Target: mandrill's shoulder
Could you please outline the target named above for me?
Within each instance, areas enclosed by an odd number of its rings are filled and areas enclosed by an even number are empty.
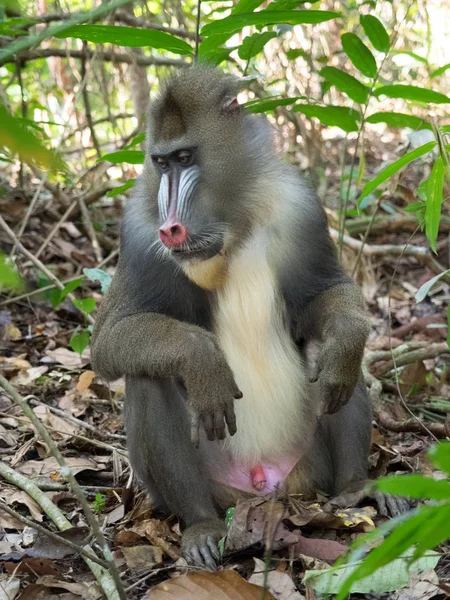
[[[338,260],[335,246],[330,236],[326,214],[315,191],[295,170],[288,167],[284,170],[284,176],[280,183],[281,192],[277,203],[279,208],[271,226],[275,229],[273,238],[275,242],[271,252],[279,285],[289,313],[294,320],[299,318],[307,304],[321,293],[333,286],[350,281],[344,272]]]

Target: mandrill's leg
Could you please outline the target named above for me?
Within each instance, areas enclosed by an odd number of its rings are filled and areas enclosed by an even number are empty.
[[[364,489],[368,481],[368,457],[370,452],[372,423],[370,401],[364,383],[359,383],[356,388],[349,402],[335,414],[324,416],[322,422],[325,442],[329,450],[333,466],[333,485],[331,491],[334,496],[327,507],[338,506],[346,508],[358,505],[364,498],[371,497],[377,502],[381,514],[395,516],[409,509],[409,505],[404,499],[380,493],[368,494]]]
[[[131,463],[136,473],[146,486],[150,494],[180,518],[186,527],[182,540],[182,551],[186,557],[200,566],[205,565],[211,569],[215,568],[215,559],[219,558],[217,544],[226,531],[225,525],[217,516],[209,486],[207,473],[199,452],[190,441],[190,429],[184,396],[180,387],[173,379],[153,380],[146,378],[127,377],[126,383],[125,422]]]

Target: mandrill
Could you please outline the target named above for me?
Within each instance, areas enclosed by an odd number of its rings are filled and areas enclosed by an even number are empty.
[[[359,368],[370,327],[359,288],[343,273],[330,238],[325,215],[317,196],[294,169],[276,155],[270,126],[263,117],[247,115],[237,101],[238,80],[214,68],[198,65],[170,77],[150,107],[145,168],[135,188],[122,223],[120,257],[116,274],[99,312],[93,334],[92,353],[94,369],[109,381],[126,376],[125,420],[131,464],[155,502],[181,519],[183,526],[182,551],[189,560],[213,568],[218,557],[217,543],[226,531],[217,511],[250,494],[266,494],[278,489],[310,497],[317,489],[334,496],[360,490],[366,481],[371,432],[371,409]],[[307,364],[307,346],[313,341],[320,348],[314,366]],[[395,499],[387,499],[393,513],[398,509]]]

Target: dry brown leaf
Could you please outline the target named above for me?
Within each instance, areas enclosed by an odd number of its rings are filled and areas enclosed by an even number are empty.
[[[77,391],[81,393],[88,389],[90,385],[95,377],[95,372],[90,370],[87,370],[82,373],[79,378],[78,382],[76,386]]]
[[[375,527],[374,523],[372,519],[377,514],[375,509],[369,506],[360,508],[340,509],[334,511],[334,513],[328,512],[324,512],[319,506],[314,504],[303,509],[292,516],[288,517],[288,520],[298,527],[306,526],[333,529],[349,529],[361,531],[369,531]]]
[[[247,500],[238,501],[232,521],[226,538],[225,551],[230,552],[245,549],[255,544],[264,543],[269,534],[273,550],[278,550],[298,542],[301,536],[300,531],[289,531],[283,523],[283,517],[287,511],[281,502],[268,501],[260,497]],[[273,530],[276,525],[276,531]]]
[[[17,469],[24,474],[34,477],[39,476],[50,476],[54,477],[59,475],[61,468],[55,458],[51,457],[42,460],[31,460],[17,466]],[[101,470],[104,466],[99,466],[93,459],[86,457],[65,457],[65,461],[72,471],[74,475],[86,470],[92,470],[97,471]]]
[[[332,564],[339,556],[347,555],[348,547],[336,541],[332,540],[311,538],[301,537],[299,541],[295,545],[294,550],[296,555],[302,554],[322,560]]]
[[[90,530],[86,527],[73,527],[57,534],[61,537],[61,541],[57,541],[48,537],[43,534],[39,533],[38,537],[33,547],[26,551],[26,556],[37,558],[46,558],[55,560],[62,559],[76,553],[73,549],[64,544],[64,540],[68,540],[83,547],[87,542]]]
[[[14,341],[19,341],[22,337],[22,335],[20,331],[16,326],[11,323],[5,325],[4,330],[5,335],[7,339]]]
[[[23,386],[28,385],[39,378],[48,371],[48,367],[43,365],[44,366],[32,367],[19,371],[19,373],[11,379],[11,383],[16,386]]]
[[[66,441],[76,434],[80,431],[80,427],[71,421],[58,416],[52,413],[46,405],[39,405],[33,408],[33,411],[43,423],[44,425],[48,426],[54,430],[52,433],[58,440],[61,439]]]
[[[51,576],[47,575],[42,577],[38,579],[36,583],[40,585],[44,586],[48,588],[57,588],[66,590],[77,596],[81,596],[87,600],[94,600],[97,596],[91,593],[89,585],[81,582],[70,582],[61,580]]]
[[[261,600],[262,588],[248,582],[233,570],[225,570],[218,572],[201,571],[185,575],[162,583],[149,590],[144,598],[150,600]],[[276,600],[271,593],[267,592],[264,600]]]
[[[69,369],[76,369],[81,368],[87,364],[90,360],[90,352],[88,348],[85,349],[81,355],[66,348],[61,347],[54,350],[48,350],[46,353],[47,356],[51,358],[56,362],[60,364]]]
[[[9,430],[5,428],[0,424],[0,447],[14,447],[16,444],[19,436],[19,432]]]
[[[92,399],[97,399],[97,395],[90,389],[87,389],[80,393],[76,388],[68,390],[62,398],[58,402],[58,407],[72,415],[78,417],[84,414],[86,410],[92,403]]]
[[[132,546],[136,544],[139,540],[143,539],[144,535],[140,535],[129,529],[124,530],[120,531],[114,536],[114,546]]]
[[[0,577],[0,600],[12,600],[16,597],[19,592],[20,588],[20,580],[14,577],[9,576],[11,575],[2,574]]]
[[[7,572],[17,574],[27,573],[41,575],[58,575],[58,572],[54,565],[54,561],[46,558],[25,557],[18,565],[16,562],[8,561],[3,564]]]
[[[269,590],[277,600],[304,600],[304,596],[297,590],[294,583],[288,574],[276,569],[269,569],[267,576],[267,585]],[[254,557],[255,567],[254,571],[248,582],[264,587],[266,565],[264,561]]]
[[[14,491],[10,496],[8,493],[6,498],[5,496],[5,500],[10,506],[14,503],[18,503],[26,506],[35,520],[42,523],[43,518],[41,509],[37,503],[24,491]]]
[[[163,550],[155,546],[145,545],[138,545],[140,546],[126,547],[122,547],[121,550],[124,556],[128,568],[135,572],[146,571],[158,565],[162,564],[163,560]]]

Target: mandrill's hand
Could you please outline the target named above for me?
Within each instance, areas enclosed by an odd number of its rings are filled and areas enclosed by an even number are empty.
[[[310,382],[319,382],[321,397],[325,408],[324,413],[333,414],[339,411],[350,399],[360,376],[361,361],[363,352],[363,346],[359,348],[353,342],[355,341],[350,334],[347,339],[328,338],[322,345],[314,368],[310,376]]]
[[[202,423],[209,440],[224,439],[226,434],[226,426],[230,435],[234,435],[237,431],[233,400],[242,398],[242,394],[236,384],[231,370],[222,351],[219,347],[215,336],[207,332],[190,334],[191,339],[187,347],[187,351],[181,373],[187,393],[187,401],[191,424],[191,440],[197,447],[199,443],[199,428]]]

